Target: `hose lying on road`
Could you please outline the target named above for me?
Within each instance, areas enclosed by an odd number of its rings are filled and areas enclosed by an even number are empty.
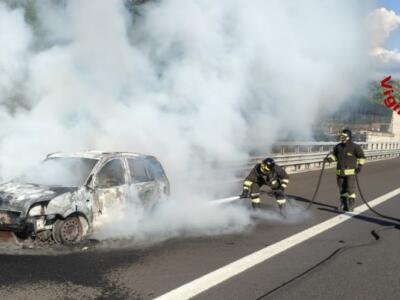
[[[355,174],[356,182],[359,193],[361,198],[364,203],[369,209],[372,212],[376,215],[382,218],[394,221],[400,223],[400,219],[382,214],[377,211],[371,207],[366,199],[363,194],[359,183],[358,176],[359,175]],[[317,185],[311,200],[310,200],[309,204],[306,209],[307,210],[314,204],[316,196],[319,190],[321,182],[325,167],[325,160],[324,160],[318,180]]]
[[[359,183],[358,176],[359,175],[355,174],[356,182],[359,193],[361,198],[364,203],[369,209],[372,212],[376,215],[382,218],[394,221],[400,223],[400,219],[382,214],[377,211],[371,207],[366,199],[363,194]],[[325,159],[322,162],[322,167],[320,172],[315,190],[311,199],[308,205],[305,209],[306,210],[310,209],[311,207],[315,202],[316,197],[320,188],[321,183],[323,175],[324,174],[326,161],[325,162]],[[221,199],[218,200],[220,201],[215,201],[214,204],[218,204],[222,203],[231,202],[237,200],[241,199],[240,198],[239,196],[234,196],[236,197],[232,197]],[[328,155],[324,158],[328,157],[330,153],[328,153]]]
[[[261,300],[292,283],[297,280],[302,278],[310,273],[314,270],[336,257],[340,254],[348,250],[361,247],[369,246],[373,244],[377,241],[380,240],[380,236],[378,232],[391,229],[399,229],[399,226],[392,226],[388,227],[381,227],[377,229],[372,230],[371,233],[374,238],[372,241],[364,243],[340,247],[335,250],[328,256],[322,260],[312,266],[300,274],[295,276],[276,287],[270,290],[257,298],[255,300]]]
[[[362,192],[362,190],[359,183],[358,176],[357,174],[355,175],[357,187],[359,191],[360,195],[361,198],[364,203],[369,209],[372,212],[376,215],[382,218],[387,219],[400,223],[400,219],[385,215],[380,213],[371,207],[368,202],[365,198]]]

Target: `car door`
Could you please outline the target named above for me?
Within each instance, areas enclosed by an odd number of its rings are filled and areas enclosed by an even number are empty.
[[[128,167],[132,183],[135,188],[137,194],[139,199],[142,200],[145,205],[149,205],[154,199],[154,197],[157,191],[157,185],[154,179],[154,177],[150,172],[147,167],[147,160],[143,158],[127,158]]]
[[[106,217],[108,216],[107,211],[113,208],[117,208],[122,206],[127,202],[128,187],[127,172],[122,159],[118,158],[114,158],[104,163],[95,176],[94,185],[94,203],[93,212],[95,225],[102,219],[101,216]]]
[[[154,177],[157,184],[157,193],[156,197],[159,198],[168,197],[170,193],[170,188],[168,179],[160,163],[157,159],[152,157],[148,159],[148,169],[151,173],[153,177]]]

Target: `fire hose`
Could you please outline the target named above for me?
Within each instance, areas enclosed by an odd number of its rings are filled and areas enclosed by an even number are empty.
[[[386,215],[383,214],[377,211],[369,205],[368,200],[367,202],[362,192],[362,190],[360,186],[359,181],[357,174],[355,175],[357,187],[359,191],[361,199],[371,212],[378,216],[382,218],[391,220],[399,223],[400,225],[400,219]]]
[[[299,274],[284,282],[278,286],[272,289],[260,296],[255,299],[259,300],[263,299],[266,297],[285,287],[291,283],[305,276],[317,268],[321,266],[347,250],[353,249],[355,248],[368,246],[381,239],[379,233],[380,231],[392,229],[400,229],[400,225],[393,225],[388,227],[386,226],[376,229],[372,230],[371,235],[375,238],[372,241],[365,243],[340,247],[334,251],[328,256],[315,264],[300,274]],[[400,224],[400,219],[385,215],[377,211],[371,207],[362,192],[357,173],[355,176],[358,191],[359,191],[361,199],[371,212],[380,217],[386,219],[394,221]],[[322,178],[325,168],[325,159],[324,159],[321,171],[318,180],[316,188],[312,197],[306,209],[307,210],[314,204],[316,196],[319,190]]]
[[[357,173],[356,172],[355,177],[357,186],[361,199],[371,212],[380,217],[386,219],[394,221],[398,223],[400,223],[400,219],[398,218],[393,217],[385,215],[377,211],[373,208],[370,206],[363,193],[360,185]],[[321,185],[322,180],[325,169],[326,162],[326,158],[328,157],[330,153],[328,153],[324,158],[322,162],[322,167],[319,175],[318,178],[317,184],[311,199],[308,205],[304,210],[308,210],[312,207],[311,206],[315,204],[315,200]],[[226,198],[230,201],[233,199],[240,199],[239,195],[238,197]]]
[[[373,208],[371,207],[366,199],[363,194],[359,181],[357,173],[356,172],[355,177],[357,186],[361,199],[371,212],[380,217],[386,219],[394,221],[400,223],[400,219],[398,218],[393,217],[385,215],[377,211]],[[323,163],[319,176],[316,188],[312,197],[306,209],[306,210],[310,209],[310,208],[315,202],[316,197],[319,190],[323,175],[325,168],[326,161],[324,160],[328,157],[330,153],[328,153],[326,157],[324,159],[322,163]]]
[[[306,210],[310,209],[310,208],[315,202],[316,197],[320,187],[323,175],[325,169],[325,165],[326,163],[325,158],[331,153],[328,153],[326,157],[324,158],[322,166],[318,179],[317,185],[312,197],[308,205],[305,209]],[[230,201],[240,199],[242,198],[240,196],[236,196],[234,197],[223,199],[223,201]]]
[[[328,153],[325,157],[322,162],[322,167],[319,175],[318,180],[316,187],[316,188],[310,201],[306,209],[306,210],[310,209],[310,208],[314,203],[318,192],[320,187],[323,175],[325,169],[326,159],[329,155],[331,153]]]

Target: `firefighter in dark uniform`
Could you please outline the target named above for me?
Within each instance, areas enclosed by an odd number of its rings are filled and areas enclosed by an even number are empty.
[[[326,158],[326,161],[331,162],[337,162],[337,167],[336,171],[337,177],[337,182],[340,192],[340,198],[341,204],[338,208],[347,211],[353,211],[356,196],[355,191],[355,174],[360,172],[362,167],[365,163],[365,156],[361,147],[358,145],[352,142],[352,132],[348,129],[344,129],[340,134],[340,143],[335,146],[332,153]]]
[[[278,205],[281,208],[285,206],[286,202],[285,190],[289,182],[289,177],[284,169],[276,164],[272,158],[266,158],[260,163],[256,164],[249,174],[246,178],[243,184],[243,190],[240,198],[250,198],[253,208],[260,208],[260,193],[259,193],[261,186],[266,185],[270,186],[273,192]]]

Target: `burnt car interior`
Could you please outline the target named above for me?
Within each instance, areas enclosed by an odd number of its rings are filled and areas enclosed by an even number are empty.
[[[93,159],[76,157],[57,157],[55,158],[49,158],[45,160],[39,165],[28,170],[18,177],[13,180],[14,182],[27,183],[38,185],[55,186],[60,186],[77,187],[84,184],[90,173],[98,161],[97,159]]]
[[[117,186],[123,185],[126,183],[125,176],[125,169],[124,169],[122,161],[118,158],[110,161],[105,164],[97,175],[97,179],[96,183],[99,188],[109,188]]]

